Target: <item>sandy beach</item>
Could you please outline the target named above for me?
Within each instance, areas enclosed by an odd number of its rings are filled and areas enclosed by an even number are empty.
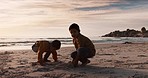
[[[112,44],[95,44],[96,50],[97,50],[96,54],[97,55],[92,58],[90,58],[91,62],[87,65],[85,67],[81,67],[81,66],[75,68],[70,65],[69,61],[73,60],[70,56],[71,52],[72,52],[76,49],[73,47],[64,47],[59,50],[58,51],[58,62],[53,62],[51,55],[48,59],[52,61],[45,64],[47,65],[43,66],[40,66],[40,65],[36,63],[37,59],[37,54],[30,49],[31,50],[16,50],[0,51],[0,78],[148,78],[148,43],[138,43],[126,44],[118,43],[114,43]]]

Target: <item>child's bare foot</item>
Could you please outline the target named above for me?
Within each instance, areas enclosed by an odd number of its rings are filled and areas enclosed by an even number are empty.
[[[45,60],[45,62],[52,62],[49,60]]]
[[[88,64],[89,62],[90,64],[90,60],[85,61],[87,62],[81,64],[81,66],[84,66]]]

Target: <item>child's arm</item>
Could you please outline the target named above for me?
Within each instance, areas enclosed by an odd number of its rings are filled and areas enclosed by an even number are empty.
[[[57,61],[57,54],[56,50],[54,51],[52,51],[52,56],[55,62]]]
[[[43,52],[40,50],[38,52],[38,62],[42,65],[43,65],[43,61],[42,56]]]
[[[73,39],[73,43],[76,49],[78,49],[78,44],[77,44],[75,39]]]

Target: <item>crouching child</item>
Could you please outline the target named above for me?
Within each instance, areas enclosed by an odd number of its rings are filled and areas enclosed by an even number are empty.
[[[50,55],[51,53],[52,55],[52,57],[56,63],[57,59],[58,61],[57,54],[56,50],[60,49],[61,45],[61,42],[59,40],[55,40],[50,43],[49,41],[43,40],[41,41],[36,41],[34,45],[32,46],[32,50],[37,53],[38,53],[38,61],[37,61],[40,65],[44,65],[46,61],[47,62],[50,62],[50,60],[48,60],[48,58]],[[43,55],[44,51],[45,53],[44,58]]]
[[[77,50],[71,53],[71,57],[73,58],[72,63],[74,67],[77,67],[78,65],[78,61],[80,61],[82,63],[81,66],[84,66],[88,64],[89,62],[90,64],[90,60],[87,58],[93,58],[94,57],[96,52],[95,47],[91,40],[87,37],[81,34],[80,32],[79,25],[75,23],[74,22],[71,26],[70,24],[69,31],[73,39],[73,43],[76,49]]]

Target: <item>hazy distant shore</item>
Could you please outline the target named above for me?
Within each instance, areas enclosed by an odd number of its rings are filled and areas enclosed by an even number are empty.
[[[29,49],[31,50],[16,50],[0,51],[0,77],[3,78],[46,78],[44,77],[51,78],[55,77],[58,78],[147,78],[148,76],[148,50],[148,43],[139,43],[127,44],[116,43],[112,44],[95,44],[95,45],[97,52],[95,57],[90,59],[91,61],[91,63],[84,67],[81,67],[73,68],[68,62],[72,60],[70,56],[70,53],[76,49],[73,47],[64,47],[59,50],[58,49],[58,54],[59,62],[50,62],[48,63],[44,66],[36,65],[35,63],[37,60],[37,54],[31,51],[33,50]],[[53,61],[50,55],[49,59],[52,61]]]

